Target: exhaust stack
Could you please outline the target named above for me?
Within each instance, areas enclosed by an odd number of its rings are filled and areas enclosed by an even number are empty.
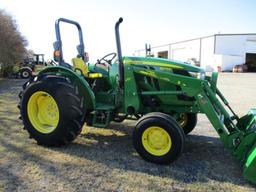
[[[121,16],[117,22],[116,22],[115,26],[115,30],[116,42],[118,58],[119,66],[119,84],[120,88],[123,88],[124,86],[124,69],[122,55],[121,44],[120,40],[119,25],[123,22],[123,18]]]

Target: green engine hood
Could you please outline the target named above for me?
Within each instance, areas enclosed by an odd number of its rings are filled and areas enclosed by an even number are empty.
[[[159,58],[147,57],[123,57],[123,60],[124,64],[137,65],[146,65],[156,67],[165,68],[169,68],[176,69],[185,70],[193,72],[204,72],[204,69],[203,69],[199,67],[195,66],[185,63],[177,61],[164,59]]]

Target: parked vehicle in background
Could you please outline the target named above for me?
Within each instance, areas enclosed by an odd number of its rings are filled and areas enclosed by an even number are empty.
[[[44,54],[33,54],[33,57],[28,58],[30,57],[24,59],[24,61],[20,64],[20,68],[17,74],[17,76],[23,78],[27,78],[31,77],[33,73],[37,73],[43,69],[47,66],[47,64],[44,59]]]

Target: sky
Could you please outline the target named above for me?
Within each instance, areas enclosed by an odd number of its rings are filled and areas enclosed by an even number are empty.
[[[123,55],[132,55],[136,49],[143,49],[146,42],[153,46],[160,45],[203,36],[212,35],[218,33],[256,33],[256,13],[255,9],[256,5],[256,0],[125,0],[46,0],[0,0],[0,9],[4,9],[16,19],[19,29],[29,42],[28,48],[34,50],[35,53],[45,53],[48,60],[52,58],[53,47],[52,45],[55,40],[55,33],[54,24],[56,19],[62,17],[78,21],[82,27],[84,36],[85,51],[89,53],[91,63],[95,62],[97,58],[100,58],[105,55],[112,52],[116,52],[116,48],[114,30],[114,26],[119,17],[123,17],[124,20],[120,27]],[[78,42],[77,32],[75,28],[64,24],[60,26],[64,48],[64,56],[68,63],[71,58],[76,56],[76,46]]]

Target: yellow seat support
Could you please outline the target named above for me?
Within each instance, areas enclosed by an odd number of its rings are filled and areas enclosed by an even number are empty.
[[[83,75],[88,78],[101,78],[102,76],[102,74],[100,73],[90,73],[88,67],[85,63],[81,58],[73,58],[72,60],[73,66],[75,71],[80,71],[82,75]]]

